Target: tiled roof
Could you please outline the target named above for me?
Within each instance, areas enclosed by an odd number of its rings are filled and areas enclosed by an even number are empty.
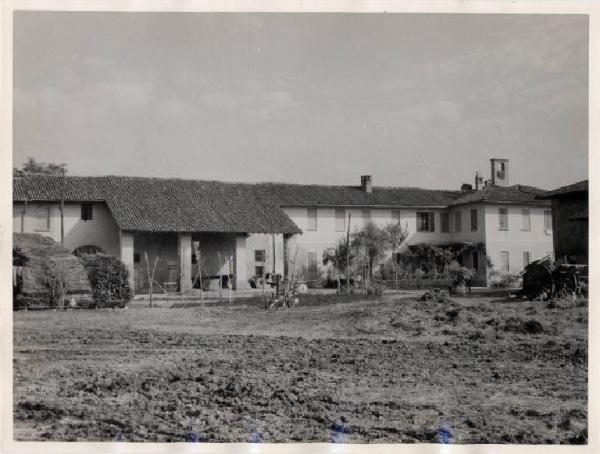
[[[107,177],[106,193],[108,206],[122,229],[136,231],[235,232],[258,233],[301,233],[300,229],[292,221],[279,207],[268,204],[252,193],[251,185],[189,180],[128,177]]]
[[[400,187],[373,187],[372,193],[366,193],[358,186],[338,186],[273,183],[228,183],[213,181],[114,176],[98,177],[64,177],[64,187],[62,177],[37,175],[13,178],[13,197],[15,201],[59,201],[63,193],[65,201],[105,201],[121,229],[131,231],[145,231],[279,233],[300,233],[301,231],[280,207],[289,206],[425,207],[442,207],[479,202],[548,205],[548,201],[535,199],[545,191],[528,186],[488,187],[478,191],[463,192]]]
[[[588,180],[584,180],[579,182],[569,185],[561,187],[551,191],[548,191],[539,198],[548,199],[555,198],[555,197],[578,192],[588,192]]]
[[[479,190],[468,191],[454,200],[450,205],[454,206],[475,203],[512,204],[543,205],[549,205],[549,201],[541,200],[537,197],[545,193],[545,191],[534,187],[522,185],[514,185],[505,187],[499,186],[487,186]]]
[[[39,175],[13,178],[13,197],[15,201],[58,201],[64,193],[64,201],[105,201],[121,229],[129,231],[172,232],[291,233],[302,232],[289,217],[278,207],[258,197],[251,191],[252,185],[173,179],[125,177],[65,177],[63,186],[63,177]]]
[[[104,200],[103,184],[106,177],[81,177],[73,176],[65,177],[63,186],[63,179],[61,176],[39,175],[27,175],[29,176],[13,177],[13,199],[17,201],[35,201],[58,200],[61,198],[61,193],[65,201],[100,201]]]
[[[366,193],[358,186],[303,185],[299,184],[269,183],[262,183],[255,186],[263,196],[282,206],[369,206],[444,207],[448,205],[462,193],[458,191],[433,190],[409,187],[372,187],[372,193]]]

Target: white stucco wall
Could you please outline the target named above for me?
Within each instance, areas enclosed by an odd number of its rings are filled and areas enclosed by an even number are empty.
[[[93,245],[100,247],[107,253],[119,257],[119,229],[111,213],[104,203],[93,203],[93,220],[87,221],[81,220],[81,204],[69,202],[64,205],[64,246],[71,251],[80,246]],[[13,232],[36,233],[47,236],[60,243],[61,222],[60,217],[60,205],[56,203],[47,204],[34,202],[30,202],[25,207],[24,224],[22,230],[21,225],[22,210],[25,205],[21,203],[13,203]],[[50,228],[46,230],[39,230],[36,214],[41,205],[50,205]]]
[[[528,250],[532,261],[553,253],[553,240],[552,231],[544,231],[544,207],[510,206],[487,205],[485,209],[486,217],[486,230],[485,234],[487,254],[496,269],[500,269],[500,251],[509,251],[509,272],[517,273],[523,270],[523,252]],[[530,212],[530,231],[521,231],[521,212],[522,208],[528,208]],[[508,209],[508,230],[504,231],[499,229],[499,211],[501,207]]]
[[[256,266],[263,266],[265,274],[273,272],[273,262],[275,259],[275,272],[283,275],[284,272],[283,235],[279,234],[275,234],[275,258],[273,252],[273,235],[269,234],[252,234],[248,236],[246,243],[246,260],[245,260],[248,277],[254,276]],[[265,262],[255,262],[255,250],[265,250]]]

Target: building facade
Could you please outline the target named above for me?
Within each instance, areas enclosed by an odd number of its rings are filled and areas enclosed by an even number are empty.
[[[237,289],[248,287],[250,277],[274,273],[287,274],[292,270],[312,285],[320,285],[332,272],[322,261],[323,251],[370,221],[380,226],[398,222],[409,230],[406,244],[386,257],[384,262],[394,262],[412,246],[429,245],[443,247],[459,244],[468,245],[459,259],[463,265],[474,269],[476,284],[486,285],[493,271],[519,273],[529,261],[553,254],[552,218],[549,201],[539,198],[545,191],[522,185],[508,186],[508,160],[492,160],[492,179],[480,188],[480,175],[476,175],[475,190],[467,184],[459,191],[373,186],[370,176],[362,176],[360,186],[336,186],[269,183],[247,184],[132,177],[69,177],[35,176],[15,177],[13,184],[13,231],[49,236],[72,251],[98,250],[120,257],[130,271],[131,284],[137,293],[147,292],[149,286],[148,271],[155,268],[154,282],[161,287],[188,290],[199,284],[199,278],[214,288],[229,282]]]

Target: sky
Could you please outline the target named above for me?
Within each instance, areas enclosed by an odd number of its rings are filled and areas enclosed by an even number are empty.
[[[358,185],[362,174],[372,174],[374,186],[415,186],[436,189],[458,189],[463,182],[472,182],[476,170],[489,179],[489,158],[510,158],[509,182],[550,189],[588,177],[588,18],[580,15],[343,14],[158,13],[41,12],[23,11],[14,14],[14,56],[13,161],[16,166],[30,156],[45,162],[66,163],[71,175],[133,175],[251,182],[260,181]]]

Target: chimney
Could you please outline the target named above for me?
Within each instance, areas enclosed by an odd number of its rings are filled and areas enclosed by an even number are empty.
[[[481,186],[482,188],[483,186],[483,178],[480,171],[476,171],[475,178],[475,190],[479,190]]]
[[[364,175],[362,176],[361,177],[361,189],[366,193],[372,193],[372,179],[371,175]]]
[[[491,168],[491,184],[495,186],[509,186],[508,169],[508,164],[510,160],[506,159],[490,158]]]

